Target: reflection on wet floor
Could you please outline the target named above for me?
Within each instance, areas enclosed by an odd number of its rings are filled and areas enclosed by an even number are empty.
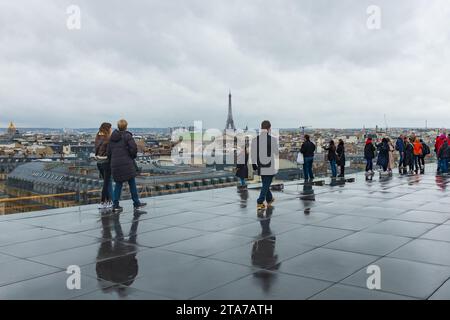
[[[136,249],[137,231],[139,223],[139,214],[135,215],[135,219],[132,224],[127,237],[124,235],[120,221],[120,215],[116,214],[107,214],[101,216],[102,228],[102,237],[104,240],[100,245],[97,256],[96,271],[98,278],[111,283],[122,284],[119,286],[114,286],[102,288],[104,292],[109,292],[113,291],[117,292],[119,296],[126,296],[126,287],[132,285],[138,273],[138,262],[136,256]]]
[[[367,298],[404,299],[450,298],[450,236],[449,177],[436,176],[429,169],[425,175],[381,177],[377,174],[367,181],[364,173],[345,179],[325,179],[308,183],[298,182],[286,183],[280,191],[273,190],[276,201],[273,207],[256,211],[257,190],[251,188],[237,192],[235,187],[150,198],[147,214],[134,214],[131,202],[124,202],[125,212],[119,215],[101,213],[93,206],[0,217],[0,266],[9,272],[0,273],[0,299],[40,297],[58,299],[273,299]],[[65,290],[66,266],[80,264],[83,277],[82,291],[76,292]],[[375,263],[382,269],[384,280],[380,291],[367,290],[365,267]]]

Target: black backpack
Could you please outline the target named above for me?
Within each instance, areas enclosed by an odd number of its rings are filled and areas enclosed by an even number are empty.
[[[431,153],[431,151],[428,145],[424,143],[422,143],[423,149],[423,155],[425,156]]]

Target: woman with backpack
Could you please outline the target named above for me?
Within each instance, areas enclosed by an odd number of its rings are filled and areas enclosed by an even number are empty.
[[[420,141],[422,145],[422,150],[423,150],[422,154],[419,158],[419,163],[420,163],[422,167],[421,174],[424,174],[425,172],[425,157],[431,153],[430,147],[421,139],[420,140]]]
[[[324,146],[324,150],[328,151],[328,153],[327,158],[330,163],[330,166],[332,174],[332,178],[338,177],[337,176],[337,159],[336,148],[335,144],[333,140],[331,140],[328,146]]]
[[[103,181],[102,193],[101,197],[101,201],[99,209],[107,209],[112,208],[112,191],[111,166],[110,161],[107,155],[107,150],[110,138],[112,131],[112,125],[106,122],[101,124],[101,125],[95,139],[95,158],[97,162],[97,166],[99,170],[100,176]]]

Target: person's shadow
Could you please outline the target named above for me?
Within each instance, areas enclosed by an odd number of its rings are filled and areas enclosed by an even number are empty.
[[[262,231],[257,240],[254,241],[251,254],[252,265],[260,270],[252,274],[260,282],[264,292],[269,292],[273,283],[277,277],[276,273],[272,272],[278,270],[281,264],[278,260],[278,256],[275,252],[276,246],[276,238],[270,228],[271,218],[261,219],[260,222]],[[271,213],[265,215],[270,217]]]
[[[97,256],[96,270],[97,278],[112,284],[112,286],[102,286],[103,292],[117,292],[120,298],[127,296],[127,289],[134,281],[138,273],[138,262],[136,257],[137,251],[136,243],[137,237],[137,232],[139,221],[139,214],[135,214],[127,239],[125,239],[120,221],[120,215],[106,215],[101,217],[102,225],[102,235],[103,241],[100,245]]]

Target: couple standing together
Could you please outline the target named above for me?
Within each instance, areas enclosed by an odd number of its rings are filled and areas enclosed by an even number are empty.
[[[128,125],[127,121],[122,119],[118,122],[117,129],[113,131],[111,123],[103,123],[100,128],[95,140],[95,156],[100,175],[103,180],[103,185],[100,209],[112,209],[113,212],[118,213],[122,212],[123,208],[119,205],[123,184],[127,182],[129,187],[135,210],[143,207],[147,204],[140,202],[136,184],[136,177],[138,173],[137,165],[135,160],[137,156],[138,151],[136,143],[131,132],[127,131]],[[116,183],[113,191],[112,179]]]

